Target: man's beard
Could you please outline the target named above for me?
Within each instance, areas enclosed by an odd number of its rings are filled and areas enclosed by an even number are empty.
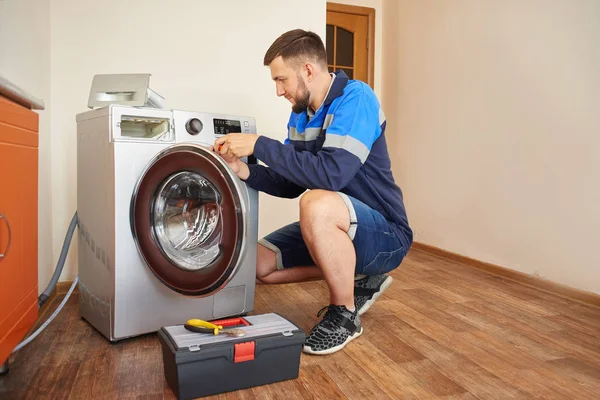
[[[301,113],[307,110],[309,106],[310,94],[302,78],[298,74],[299,85],[299,89],[296,93],[302,93],[301,98],[294,98],[296,104],[292,106],[293,113]]]

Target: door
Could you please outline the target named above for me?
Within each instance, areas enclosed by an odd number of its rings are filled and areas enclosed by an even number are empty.
[[[213,294],[226,285],[238,269],[245,245],[244,239],[246,228],[245,216],[248,205],[246,188],[241,184],[222,160],[212,152],[198,145],[184,144],[174,146],[159,154],[150,165],[135,188],[131,211],[131,221],[134,237],[146,264],[165,285],[182,294],[197,296]]]
[[[370,8],[350,6],[334,3],[327,3],[326,45],[329,71],[344,70],[350,79],[360,80],[368,84],[373,88],[374,20],[375,10]]]

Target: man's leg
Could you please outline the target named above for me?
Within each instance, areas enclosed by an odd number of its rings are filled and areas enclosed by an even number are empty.
[[[327,282],[330,292],[330,304],[344,306],[350,310],[354,310],[354,299],[353,294],[356,259],[354,246],[348,234],[350,226],[350,216],[347,208],[343,200],[337,193],[323,190],[311,190],[300,199],[300,224],[304,240],[313,259]]]
[[[392,279],[385,274],[398,266],[406,251],[390,224],[380,213],[354,198],[341,193],[313,190],[301,198],[301,211],[300,222],[302,233],[310,253],[323,273],[330,289],[331,300],[324,318],[309,332],[303,351],[312,354],[330,354],[340,350],[352,340],[361,335],[363,331],[360,320],[360,311],[364,312],[389,285]],[[354,281],[357,274],[367,276],[359,281]],[[366,299],[357,303],[357,299]]]
[[[271,233],[259,241],[257,251],[257,263],[256,278],[258,284],[279,284],[297,282],[319,279],[323,279],[320,271],[316,266],[308,250],[303,238],[299,222],[295,222],[287,225]]]
[[[338,193],[345,203],[351,215],[351,220],[356,222],[355,229],[349,234],[352,238],[356,253],[356,276],[354,286],[354,297],[355,305],[360,316],[366,312],[385,291],[391,284],[393,280],[387,273],[398,267],[401,263],[407,251],[406,247],[400,239],[400,231],[389,222],[377,211],[353,197],[344,194]]]
[[[302,351],[311,354],[330,354],[340,350],[348,343],[362,334],[363,330],[360,319],[354,304],[354,279],[356,264],[355,248],[349,235],[351,224],[350,213],[343,199],[338,193],[321,190],[311,190],[300,199],[300,224],[303,237],[313,260],[321,271],[328,285],[330,293],[330,304],[319,311],[318,315],[327,310],[321,321],[310,330]]]
[[[305,281],[318,279],[322,279],[322,274],[320,270],[314,266],[297,266],[285,269],[278,270],[277,265],[276,252],[259,243],[257,250],[257,283],[262,284],[280,284]]]

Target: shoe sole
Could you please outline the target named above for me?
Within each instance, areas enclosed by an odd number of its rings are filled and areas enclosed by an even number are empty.
[[[393,280],[392,276],[388,276],[383,282],[381,286],[379,291],[375,293],[371,299],[365,302],[365,304],[359,309],[358,314],[361,315],[365,313],[385,291],[391,284]]]
[[[318,351],[313,350],[309,347],[303,345],[303,352],[313,355],[326,355],[331,354],[343,349],[348,343],[362,335],[363,331],[363,327],[361,325],[360,331],[355,332],[353,335],[348,337],[345,342],[339,345],[326,350]]]

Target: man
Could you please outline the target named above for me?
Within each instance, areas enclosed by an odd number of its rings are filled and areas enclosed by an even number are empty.
[[[288,124],[288,136],[284,143],[262,136],[251,134],[230,134],[215,140],[214,149],[226,160],[238,177],[251,187],[278,197],[295,198],[307,191],[300,200],[300,220],[271,233],[259,241],[257,260],[257,278],[259,283],[275,284],[324,278],[330,290],[330,304],[319,311],[318,316],[327,311],[323,319],[309,332],[303,351],[313,354],[329,354],[337,351],[364,332],[359,318],[391,283],[392,278],[386,274],[399,266],[412,243],[412,232],[407,220],[402,191],[394,182],[385,137],[385,118],[374,92],[363,82],[352,80],[342,71],[329,74],[324,44],[317,34],[300,30],[292,30],[280,36],[265,53],[264,65],[269,67],[279,97],[283,96],[293,105]],[[267,165],[245,164],[238,158],[252,155]]]

